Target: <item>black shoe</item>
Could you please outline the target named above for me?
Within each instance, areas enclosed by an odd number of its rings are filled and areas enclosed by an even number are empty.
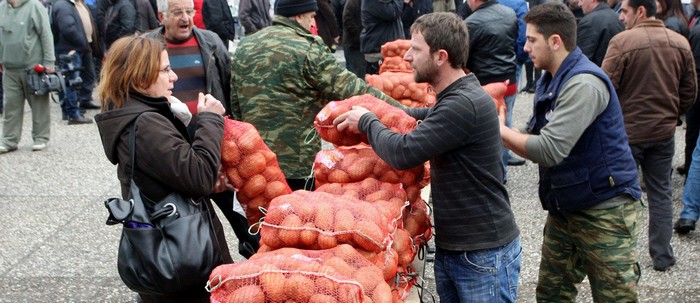
[[[86,109],[91,110],[98,109],[102,108],[100,106],[90,101],[82,103],[78,106],[82,109]]]
[[[69,118],[68,121],[68,125],[84,124],[88,124],[93,123],[93,120],[89,118],[87,118],[83,116],[78,116],[80,117]]]
[[[664,272],[666,271],[676,264],[676,262],[674,258],[668,265],[664,266],[653,266],[653,269],[657,271]]]
[[[517,156],[513,155],[511,155],[508,160],[508,166],[521,166],[525,164],[526,162],[526,160]]]
[[[674,226],[675,231],[679,234],[687,234],[691,231],[695,230],[695,228],[696,222],[692,220],[679,218],[675,223]]]
[[[687,171],[686,167],[684,166],[680,166],[676,168],[676,171],[681,175],[685,175]]]

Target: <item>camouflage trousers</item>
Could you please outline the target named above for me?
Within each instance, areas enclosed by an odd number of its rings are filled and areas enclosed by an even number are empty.
[[[577,291],[575,284],[581,283],[586,275],[590,282],[594,302],[637,302],[637,286],[640,276],[639,256],[637,246],[643,205],[640,201],[634,201],[609,209],[589,209],[561,216],[548,215],[544,230],[544,236],[536,297],[538,302],[575,302]]]

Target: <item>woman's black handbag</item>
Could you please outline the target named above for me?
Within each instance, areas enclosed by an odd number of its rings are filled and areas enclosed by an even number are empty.
[[[130,139],[131,181],[129,199],[109,198],[104,203],[110,213],[106,225],[124,224],[118,252],[118,271],[123,282],[134,292],[152,295],[167,295],[198,287],[204,288],[211,272],[215,267],[223,263],[218,241],[212,222],[211,204],[205,199],[193,200],[174,191],[156,204],[142,197],[138,187],[133,179],[134,171],[136,122],[131,127]]]

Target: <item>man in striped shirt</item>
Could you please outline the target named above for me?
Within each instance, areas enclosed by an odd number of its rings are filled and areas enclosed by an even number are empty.
[[[191,134],[195,129],[197,124],[196,118],[198,97],[199,92],[210,94],[225,105],[227,116],[230,116],[230,59],[227,50],[219,36],[210,31],[200,29],[194,26],[194,4],[192,0],[158,0],[158,16],[163,26],[147,34],[156,37],[160,36],[165,40],[172,69],[178,75],[178,79],[172,91],[172,95],[186,104],[193,115],[193,120],[187,125]],[[239,253],[245,257],[250,257],[259,247],[257,236],[253,236],[248,233],[248,224],[246,218],[241,214],[234,211],[234,196],[232,191],[225,191],[210,196],[227,218],[239,240]]]
[[[406,113],[422,122],[409,134],[399,134],[390,130],[379,121],[374,113],[359,107],[339,116],[334,122],[339,131],[358,131],[366,134],[372,147],[382,159],[395,168],[406,169],[431,161],[431,184],[436,234],[435,276],[440,302],[516,302],[522,250],[518,230],[503,181],[502,148],[497,111],[493,101],[481,87],[474,73],[466,74],[463,69],[468,59],[469,40],[466,25],[454,13],[435,13],[420,16],[411,27],[411,47],[403,58],[412,65],[416,82],[429,82],[438,94],[436,106],[429,108],[405,108]]]

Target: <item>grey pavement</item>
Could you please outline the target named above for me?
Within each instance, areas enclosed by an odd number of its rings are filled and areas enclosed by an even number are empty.
[[[104,155],[95,124],[68,126],[61,118],[59,106],[52,103],[52,136],[46,151],[32,152],[30,108],[26,106],[22,139],[17,151],[0,155],[0,302],[134,302],[134,294],[121,284],[116,268],[116,255],[121,228],[104,224],[107,214],[102,201],[108,197],[118,196],[120,192],[115,168]],[[648,251],[645,216],[639,247],[642,270],[640,285],[640,302],[700,302],[700,232],[696,231],[686,236],[673,235],[673,244],[678,264],[666,272],[657,272],[652,269]],[[522,235],[523,259],[518,302],[533,302],[539,261],[542,229],[546,213],[542,211],[537,198],[537,168],[532,162],[524,166],[510,167],[507,187]],[[524,123],[529,115],[532,94],[518,94],[514,116],[516,125]],[[674,203],[676,215],[681,208],[682,178],[674,172]],[[684,130],[682,126],[677,129],[675,167],[681,164]],[[237,241],[226,221],[222,220],[226,229],[228,242],[237,261],[243,260],[236,253]],[[424,278],[426,289],[435,294],[432,264],[428,262]],[[579,302],[591,302],[588,282],[583,282],[580,288]],[[97,111],[89,111],[86,116],[92,117]],[[426,302],[430,302],[429,295],[425,295]]]

